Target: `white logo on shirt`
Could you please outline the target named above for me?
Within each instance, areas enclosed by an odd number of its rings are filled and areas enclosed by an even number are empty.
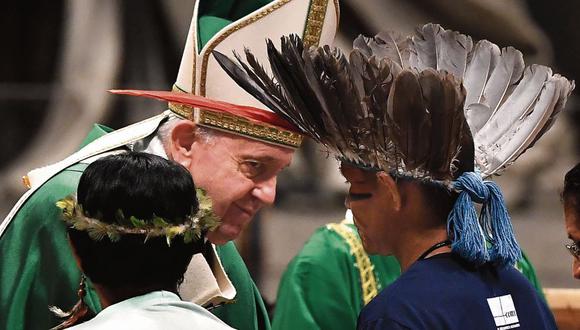
[[[508,329],[519,328],[520,326],[516,311],[511,295],[508,294],[503,296],[488,298],[487,301],[494,319],[496,325],[498,330],[504,330]]]

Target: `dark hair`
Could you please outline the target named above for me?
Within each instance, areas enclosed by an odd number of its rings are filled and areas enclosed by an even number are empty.
[[[564,188],[562,194],[562,198],[565,203],[570,203],[566,204],[574,208],[577,213],[580,213],[580,162],[576,166],[566,173],[564,180]]]
[[[198,210],[198,202],[192,177],[187,169],[176,163],[151,154],[128,152],[99,159],[88,166],[81,177],[77,192],[77,198],[86,215],[108,223],[116,222],[115,216],[120,209],[126,218],[133,216],[139,219],[148,220],[158,215],[170,223]],[[127,288],[176,287],[181,281],[193,254],[201,251],[202,243],[198,242],[184,243],[182,236],[174,237],[169,247],[165,237],[152,237],[145,241],[144,235],[130,234],[122,235],[119,241],[113,242],[106,237],[99,241],[92,240],[86,232],[68,228],[69,238],[80,260],[83,271],[93,282],[112,288]]]
[[[434,217],[434,219],[440,219],[442,223],[446,223],[449,214],[453,208],[459,194],[455,191],[451,191],[443,185],[439,183],[402,176],[392,174],[398,184],[411,183],[417,184],[420,192],[424,200],[429,202],[426,206],[430,212]]]

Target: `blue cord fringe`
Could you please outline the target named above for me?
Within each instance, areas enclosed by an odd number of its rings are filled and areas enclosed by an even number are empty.
[[[484,203],[482,210],[482,218],[485,224],[489,224],[488,227],[491,233],[491,259],[502,265],[514,265],[521,257],[521,251],[515,237],[509,214],[504,201],[503,195],[499,187],[494,182],[488,181],[484,182],[490,192],[490,199],[488,203]]]
[[[465,172],[453,184],[453,188],[460,193],[448,218],[447,225],[447,230],[452,242],[452,251],[457,253],[470,262],[480,264],[490,261],[503,265],[513,265],[522,256],[515,238],[509,215],[500,189],[494,182],[482,180],[480,175],[474,172]],[[473,202],[482,204],[482,210],[481,217],[478,216]]]

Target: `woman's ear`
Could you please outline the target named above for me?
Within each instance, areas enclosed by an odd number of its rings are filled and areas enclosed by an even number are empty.
[[[396,182],[392,176],[383,171],[376,173],[379,186],[381,190],[383,190],[386,196],[390,201],[392,206],[395,211],[400,211],[402,206],[402,201],[401,194],[398,187]]]
[[[166,146],[169,158],[177,162],[188,169],[191,165],[192,153],[192,146],[195,140],[195,125],[192,121],[186,120],[181,120],[171,129],[170,136],[170,142],[168,146]]]

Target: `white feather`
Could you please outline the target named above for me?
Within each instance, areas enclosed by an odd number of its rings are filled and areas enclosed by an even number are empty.
[[[66,312],[59,308],[60,307],[53,306],[49,306],[48,310],[57,316],[57,317],[62,318],[66,318],[71,316],[71,314],[70,312]]]
[[[381,32],[375,36],[375,42],[371,42],[369,45],[374,54],[379,58],[386,57],[392,59],[393,63],[398,64],[402,68],[409,67],[409,40],[403,37],[397,33],[392,31],[388,32]],[[382,53],[382,57],[378,55]]]
[[[575,84],[574,81],[570,81],[558,74],[553,77],[558,79],[560,86],[561,84],[560,91],[560,95],[559,99],[551,116],[547,123],[544,127],[542,131],[540,132],[536,138],[537,139],[544,133],[551,128],[554,123],[557,116],[560,112],[565,106],[567,99],[575,88]],[[534,141],[529,147],[533,146]]]
[[[437,62],[437,70],[441,70],[446,71],[452,74],[456,77],[463,77],[465,73],[467,64],[468,53],[472,51],[473,45],[471,37],[449,30],[445,30],[435,35]]]
[[[529,115],[524,118],[521,126],[524,128],[535,124],[534,129],[530,131],[525,140],[519,144],[518,148],[515,152],[509,153],[503,153],[501,156],[505,158],[504,162],[496,171],[501,170],[508,164],[512,163],[522,154],[536,142],[552,125],[554,121],[554,116],[557,116],[565,103],[565,99],[570,95],[571,91],[574,87],[572,83],[562,76],[554,75],[546,84],[546,90],[554,88],[553,100],[540,118],[540,114],[536,116]],[[519,142],[518,137],[526,132],[522,129],[514,136],[515,142]]]
[[[466,99],[465,104],[468,106],[474,103],[481,103],[482,101],[484,89],[489,78],[499,59],[501,52],[498,46],[486,40],[480,40],[475,46],[471,55],[471,59],[467,65],[467,68],[464,77],[464,84],[466,91]]]
[[[486,145],[498,140],[510,130],[514,128],[521,119],[534,109],[533,106],[538,99],[545,83],[551,75],[551,69],[544,66],[535,65],[529,67],[525,70],[524,75],[511,94],[504,96],[504,102],[498,105],[498,109],[492,114],[485,126],[480,129],[474,137],[475,145]]]
[[[532,110],[527,116],[519,118],[513,124],[511,130],[490,144],[487,143],[480,146],[476,152],[476,159],[481,159],[485,166],[483,173],[486,176],[494,174],[511,164],[520,155],[526,150],[530,143],[534,141],[537,135],[542,129],[550,117],[560,97],[560,91],[561,85],[557,78],[551,77],[546,83],[539,97]]]
[[[476,135],[480,130],[487,122],[491,114],[491,109],[487,105],[480,103],[472,103],[464,108],[465,117],[470,128],[472,136],[477,136]]]
[[[447,71],[462,79],[467,93],[464,112],[474,138],[477,165],[484,176],[492,175],[512,164],[515,160],[549,129],[574,87],[574,83],[558,75],[553,75],[549,67],[534,65],[526,69],[522,53],[511,46],[500,50],[497,45],[485,40],[480,41],[472,48],[471,38],[457,32],[446,30],[435,24],[427,24],[417,29],[411,40],[409,64],[420,71],[430,68]]]
[[[511,92],[521,77],[524,67],[523,56],[521,52],[512,47],[502,48],[502,50],[499,61],[495,67],[487,83],[484,91],[482,100],[492,111],[492,115]]]
[[[420,71],[430,68],[438,69],[437,64],[437,56],[436,37],[439,33],[443,32],[443,28],[437,24],[433,24],[429,23],[417,29],[416,34],[412,39],[413,48],[409,60],[410,66],[416,68]]]

